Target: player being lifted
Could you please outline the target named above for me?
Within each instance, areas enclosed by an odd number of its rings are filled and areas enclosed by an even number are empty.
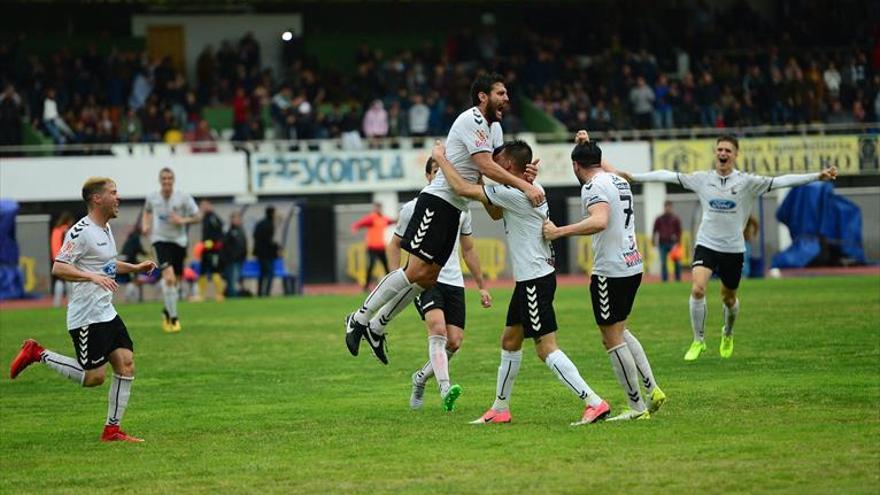
[[[83,387],[101,386],[105,378],[105,364],[109,362],[113,370],[108,399],[109,403],[107,417],[101,440],[139,442],[143,441],[120,431],[120,424],[128,402],[134,375],[133,345],[125,325],[112,304],[113,293],[118,287],[115,281],[116,274],[149,272],[157,267],[153,260],[132,264],[117,260],[117,251],[109,220],[118,216],[119,200],[114,180],[104,177],[91,177],[83,185],[82,196],[88,207],[88,215],[80,220],[67,232],[63,246],[56,257],[52,270],[53,275],[70,282],[72,287],[67,312],[67,327],[74,346],[76,359],[45,349],[36,340],[26,339],[21,350],[11,364],[10,376],[13,380],[30,364],[39,362]]]
[[[490,307],[492,300],[489,292],[485,290],[479,260],[472,237],[471,212],[465,209],[460,218],[459,235],[449,259],[440,272],[437,284],[424,292],[415,301],[416,307],[426,324],[428,335],[428,346],[429,360],[411,376],[412,390],[410,400],[410,408],[421,409],[426,383],[433,376],[437,379],[444,410],[453,410],[455,401],[461,393],[461,386],[450,384],[449,361],[461,346],[463,340],[466,316],[463,276],[458,253],[461,246],[462,257],[467,265],[479,289],[481,304],[484,308]],[[401,241],[417,200],[413,200],[402,206],[394,236],[388,246],[389,262],[393,270],[400,266]],[[408,298],[405,293],[386,304],[370,322],[370,329],[383,329],[388,322],[386,317],[396,310],[396,305]],[[428,158],[424,172],[430,184],[439,168],[434,158]]]
[[[406,266],[393,271],[384,277],[367,297],[360,308],[345,318],[346,345],[353,355],[357,355],[360,338],[365,338],[380,360],[387,362],[384,346],[385,336],[381,328],[369,329],[369,321],[385,304],[399,296],[407,294],[398,307],[398,312],[422,292],[435,284],[441,269],[449,258],[459,232],[460,213],[467,209],[469,200],[454,193],[442,172],[418,195],[411,219],[401,240],[401,247],[411,254]],[[534,206],[544,202],[544,193],[521,177],[512,175],[492,159],[492,151],[503,143],[503,136],[500,122],[509,99],[503,79],[499,74],[480,74],[471,86],[472,107],[460,114],[452,125],[447,140],[447,157],[467,183],[475,184],[484,175],[499,183],[512,186],[522,191]],[[393,318],[396,313],[391,313],[388,318]]]
[[[516,284],[508,309],[506,324],[502,337],[501,363],[498,369],[495,401],[491,408],[472,424],[505,423],[512,421],[509,405],[514,382],[518,374],[522,358],[522,345],[525,338],[534,339],[537,356],[553,371],[557,378],[586,404],[580,420],[572,424],[586,424],[600,420],[609,414],[611,408],[588,385],[580,375],[575,365],[556,344],[557,325],[553,303],[556,288],[555,257],[551,244],[542,237],[543,223],[548,220],[549,210],[545,200],[535,207],[522,191],[503,185],[484,186],[466,182],[445,157],[443,145],[438,142],[434,148],[433,156],[438,162],[453,190],[464,197],[477,200],[493,209],[503,218]],[[523,141],[513,141],[505,144],[495,152],[495,160],[516,176],[524,177],[526,164],[532,160],[532,149]]]
[[[666,396],[656,384],[650,364],[639,340],[627,329],[626,324],[642,278],[642,259],[637,247],[632,193],[628,182],[619,176],[603,170],[601,150],[596,144],[589,141],[586,131],[579,131],[577,139],[578,143],[571,153],[574,173],[581,184],[581,204],[585,218],[578,223],[557,227],[549,219],[543,227],[544,236],[549,240],[575,235],[592,235],[593,269],[590,288],[594,318],[602,334],[602,338],[616,376],[627,397],[629,409],[609,420],[647,419],[666,401]],[[637,374],[641,376],[643,384],[650,399],[647,405],[643,399]]]
[[[179,332],[181,328],[177,311],[179,295],[178,284],[182,276],[188,241],[187,232],[187,225],[199,222],[202,217],[192,195],[174,189],[175,176],[171,168],[163,168],[160,172],[160,191],[151,194],[146,198],[142,223],[145,237],[150,235],[161,272],[161,284],[164,303],[162,328],[166,332]]]
[[[694,339],[684,357],[686,361],[696,360],[705,349],[704,330],[707,313],[705,294],[707,284],[714,271],[721,280],[721,297],[723,304],[723,318],[722,337],[719,351],[722,358],[730,358],[733,352],[733,328],[740,308],[737,293],[741,278],[744,260],[745,244],[743,232],[756,198],[774,189],[799,186],[818,180],[829,181],[836,179],[838,169],[831,167],[817,173],[784,175],[777,177],[767,177],[743,173],[735,169],[739,142],[734,136],[725,135],[716,140],[714,170],[686,174],[664,170],[631,175],[634,180],[644,182],[663,182],[677,184],[696,193],[699,197],[703,213],[696,239],[692,265],[692,289],[689,301],[690,315]]]

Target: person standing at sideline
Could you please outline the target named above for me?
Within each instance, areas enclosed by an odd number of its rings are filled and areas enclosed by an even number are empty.
[[[389,267],[386,253],[385,236],[385,232],[388,226],[394,223],[394,220],[382,214],[382,204],[377,202],[373,204],[373,210],[352,224],[351,229],[353,234],[361,229],[366,228],[367,230],[365,238],[366,251],[368,256],[368,263],[363,290],[367,291],[371,282],[373,269],[377,260],[381,262],[386,274],[389,272]]]
[[[678,243],[681,242],[681,223],[679,218],[673,211],[671,200],[664,203],[664,213],[656,218],[654,224],[652,238],[654,245],[658,247],[660,255],[661,271],[661,278],[665,283],[668,279],[668,274],[667,259],[671,258],[674,266],[675,281],[681,281],[681,272],[679,260],[674,257],[670,257],[670,254]]]
[[[258,292],[258,297],[270,296],[274,274],[274,261],[278,256],[280,248],[274,239],[275,229],[275,206],[268,206],[265,211],[265,217],[256,224],[254,232],[254,254],[258,261],[259,265]]]
[[[62,247],[66,232],[70,227],[73,222],[73,216],[69,211],[63,211],[52,228],[50,235],[50,259],[53,261]],[[66,283],[61,279],[53,276],[53,307],[60,307],[63,295],[67,292]]]

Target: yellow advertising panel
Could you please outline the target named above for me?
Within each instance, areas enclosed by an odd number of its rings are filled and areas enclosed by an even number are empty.
[[[842,136],[808,136],[765,138],[744,138],[739,140],[739,150],[737,164],[739,170],[760,175],[772,176],[795,173],[817,172],[826,167],[833,166],[837,167],[841,174],[858,174],[860,170],[860,154],[859,137],[854,135]],[[713,169],[715,139],[694,140],[658,141],[653,142],[653,169],[673,170],[686,173]]]

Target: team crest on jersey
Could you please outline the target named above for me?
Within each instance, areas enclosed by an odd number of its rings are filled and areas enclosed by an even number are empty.
[[[115,278],[117,273],[117,265],[115,260],[109,262],[102,267],[102,272],[107,276],[111,278]]]
[[[483,129],[478,129],[475,133],[475,147],[482,147],[487,145],[489,137],[487,132]]]

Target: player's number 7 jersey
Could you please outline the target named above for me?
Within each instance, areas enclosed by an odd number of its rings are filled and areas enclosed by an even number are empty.
[[[608,205],[608,224],[606,229],[592,236],[593,266],[593,274],[613,278],[627,277],[641,273],[643,269],[642,257],[638,249],[635,228],[634,199],[629,183],[617,175],[601,172],[581,187],[581,202],[585,218],[589,215],[588,210],[591,206],[603,203]]]

